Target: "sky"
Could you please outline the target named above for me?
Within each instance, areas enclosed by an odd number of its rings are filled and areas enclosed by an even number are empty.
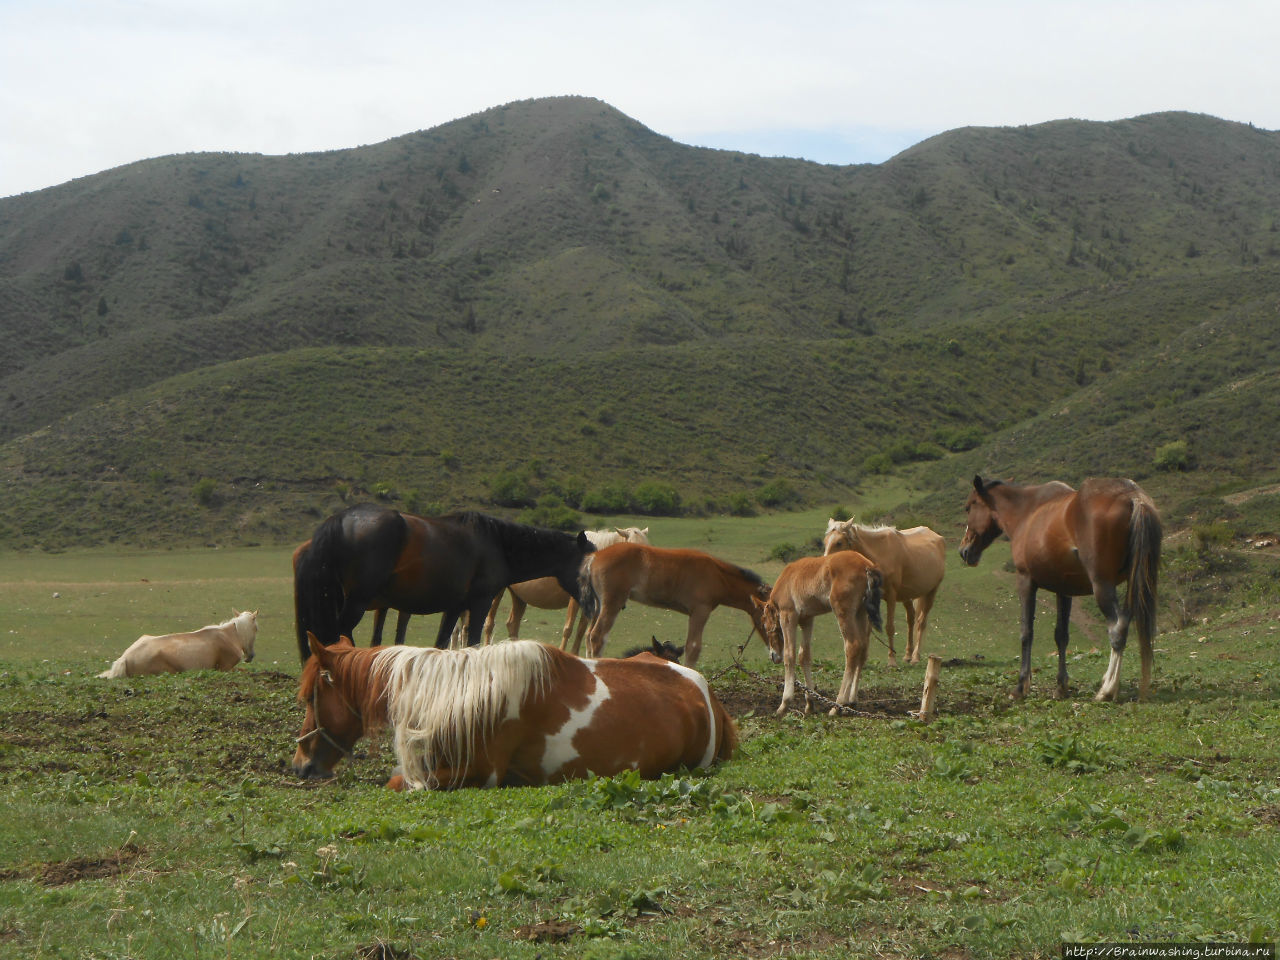
[[[897,0],[792,3],[646,0],[541,3],[500,0],[277,0],[0,0],[0,198],[39,189],[138,160],[186,152],[295,153],[353,147],[382,141],[517,100],[579,94],[603,100],[649,128],[683,143],[837,164],[880,162],[934,134],[965,126],[1013,126],[1068,118],[1107,121],[1167,110],[1185,110],[1280,129],[1280,3],[1271,0]]]

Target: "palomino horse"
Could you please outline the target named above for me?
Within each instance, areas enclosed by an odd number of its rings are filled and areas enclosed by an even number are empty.
[[[312,656],[304,666],[298,694],[306,713],[292,767],[303,778],[326,779],[364,733],[389,725],[399,768],[387,785],[398,789],[536,785],[595,775],[610,776],[632,768],[648,779],[682,768],[706,767],[732,755],[738,739],[734,723],[698,672],[645,653],[626,660],[586,661],[531,640],[455,650],[408,647],[355,648],[345,639],[326,648],[310,637]]]
[[[235,612],[235,617],[220,624],[207,626],[195,631],[157,636],[143,635],[131,644],[109,669],[97,676],[104,678],[115,678],[203,669],[231,670],[242,661],[253,661],[257,628],[257,612]]]
[[[767,601],[760,604],[766,639],[772,650],[781,651],[784,668],[784,688],[777,715],[785,714],[794,697],[797,653],[796,642],[797,625],[801,631],[800,661],[805,683],[805,714],[811,713],[811,645],[814,617],[834,612],[843,641],[846,667],[835,703],[841,706],[856,702],[861,672],[866,662],[871,627],[881,628],[880,605],[884,580],[882,574],[870,560],[856,551],[844,550],[826,556],[801,558],[787,565],[780,574]],[[838,705],[830,710],[831,716],[839,713]]]
[[[856,550],[874,562],[884,576],[885,628],[889,650],[889,666],[897,667],[896,652],[894,646],[896,604],[902,603],[909,629],[904,660],[914,665],[919,662],[923,637],[935,596],[945,573],[945,544],[942,537],[924,525],[900,531],[892,527],[860,525],[851,520],[844,522],[831,519],[824,540],[824,553],[828,555],[840,550]]]
[[[567,609],[566,620],[562,632],[560,649],[565,650],[580,608],[576,599],[568,594],[552,576],[510,585],[507,591],[511,598],[511,607],[506,623],[507,637],[518,639],[521,624],[528,605],[547,610]],[[632,527],[586,531],[586,536],[598,550],[621,541],[648,544],[648,528]],[[494,599],[484,623],[484,643],[491,643],[497,613],[502,594]],[[574,652],[578,651],[588,624],[585,617],[579,622]],[[456,635],[454,646],[458,645]]]
[[[711,611],[723,604],[748,612],[755,629],[764,635],[756,600],[767,600],[770,589],[757,574],[700,551],[684,549],[665,549],[623,541],[591,555],[582,567],[581,584],[583,610],[592,623],[586,639],[589,656],[599,657],[616,618],[628,600],[685,614],[689,617],[686,645],[687,664],[692,667],[699,659],[704,628]]]
[[[295,573],[295,604],[300,657],[307,658],[307,632],[314,632],[322,643],[332,643],[349,634],[367,609],[394,608],[406,614],[442,613],[435,646],[447,646],[453,627],[463,612],[470,614],[468,643],[479,644],[484,616],[496,595],[509,584],[543,576],[553,576],[569,594],[577,593],[579,566],[594,548],[582,532],[576,536],[527,526],[473,512],[426,519],[375,505],[361,505],[344,510],[323,522],[297,558]]]
[[[1122,657],[1131,621],[1138,629],[1141,659],[1140,700],[1149,693],[1153,657],[1152,640],[1155,628],[1157,579],[1163,529],[1155,504],[1137,484],[1124,478],[1090,478],[1077,491],[1060,481],[1024,486],[976,477],[965,505],[967,520],[960,553],[966,564],[976,566],[984,549],[1002,532],[1009,537],[1021,606],[1021,668],[1015,696],[1022,697],[1029,693],[1031,678],[1031,649],[1037,588],[1057,593],[1058,696],[1067,696],[1066,650],[1072,597],[1093,594],[1108,623],[1111,654],[1109,665],[1095,698],[1100,701],[1116,699]],[[1124,605],[1117,603],[1117,584],[1128,581]]]

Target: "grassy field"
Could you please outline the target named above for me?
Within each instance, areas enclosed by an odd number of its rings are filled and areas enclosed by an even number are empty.
[[[1120,705],[1092,703],[1106,660],[1102,625],[1084,602],[1072,631],[1070,699],[1050,700],[1054,665],[1046,601],[1036,650],[1037,688],[1026,703],[1008,700],[1016,672],[1016,608],[1002,544],[974,570],[951,556],[925,651],[944,657],[939,718],[925,726],[907,715],[919,702],[920,667],[890,671],[875,640],[858,716],[774,716],[777,672],[754,639],[742,662],[756,677],[731,668],[748,620],[734,610],[713,615],[701,665],[742,725],[741,756],[709,774],[694,772],[649,785],[622,778],[535,789],[392,796],[380,786],[393,762],[385,742],[368,743],[334,783],[302,785],[286,771],[301,713],[297,703],[287,549],[0,555],[0,798],[9,814],[0,826],[0,956],[101,958],[206,957],[426,958],[431,957],[1057,957],[1062,940],[1274,940],[1280,935],[1280,722],[1273,662],[1280,647],[1280,609],[1247,605],[1159,636],[1153,701],[1135,703],[1136,653],[1127,660]],[[258,660],[230,674],[192,674],[106,683],[93,677],[139,633],[191,627],[230,616],[231,607],[260,609]],[[802,544],[823,529],[824,512],[726,520],[653,520],[654,543],[700,546],[774,577],[781,565],[767,558],[778,543]],[[683,635],[683,619],[632,605],[620,618],[610,646]],[[829,695],[838,683],[837,642],[831,621],[818,621],[816,686]],[[537,611],[525,635],[556,636],[560,616]],[[425,617],[411,628],[411,641],[426,643],[434,629]]]

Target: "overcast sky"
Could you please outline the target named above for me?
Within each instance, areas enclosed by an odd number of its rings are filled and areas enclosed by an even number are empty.
[[[928,136],[959,127],[1019,125],[1064,118],[1112,120],[1163,110],[1187,110],[1280,129],[1280,4],[1275,0],[1078,0],[901,0],[788,3],[748,0],[521,3],[498,0],[343,0],[0,0],[0,197],[46,187],[136,160],[191,151],[286,153],[343,148],[382,141],[518,99],[570,94],[598,97],[655,131],[685,143],[838,163],[880,162]]]

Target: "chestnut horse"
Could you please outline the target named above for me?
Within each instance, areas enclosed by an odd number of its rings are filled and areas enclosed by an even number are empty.
[[[1095,700],[1116,700],[1121,663],[1131,621],[1137,628],[1141,659],[1140,700],[1149,693],[1153,659],[1152,640],[1155,631],[1157,580],[1163,529],[1154,503],[1134,481],[1116,478],[1089,478],[1077,491],[1058,481],[1035,485],[1018,485],[976,477],[965,505],[966,528],[959,554],[967,565],[976,566],[984,549],[1003,532],[1010,540],[1021,606],[1021,668],[1015,696],[1024,697],[1029,691],[1031,679],[1031,649],[1037,588],[1043,588],[1058,595],[1055,637],[1059,655],[1057,696],[1067,696],[1066,650],[1072,597],[1092,594],[1107,621],[1112,656]],[[1117,600],[1117,584],[1129,582],[1123,606]]]
[[[496,595],[511,583],[552,575],[571,596],[578,592],[578,572],[583,559],[595,549],[585,536],[540,529],[473,512],[426,518],[374,505],[359,505],[324,520],[307,545],[295,552],[295,606],[300,657],[307,659],[307,633],[314,633],[325,645],[350,634],[367,609],[395,608],[405,614],[442,613],[435,646],[447,646],[455,623],[464,611],[470,615],[468,643],[479,644],[484,616]]]
[[[771,649],[781,651],[784,668],[784,688],[777,715],[785,714],[794,696],[797,653],[796,638],[797,625],[801,631],[800,662],[806,684],[804,714],[811,713],[811,645],[814,617],[827,613],[834,613],[844,645],[845,668],[836,703],[844,705],[856,702],[861,672],[866,662],[871,627],[881,628],[880,605],[884,578],[880,570],[866,557],[856,551],[842,550],[826,556],[801,558],[787,565],[780,574],[767,601],[760,604],[765,637]],[[838,715],[838,705],[829,712]]]
[[[539,785],[595,775],[610,776],[632,768],[648,779],[682,768],[709,767],[715,761],[731,757],[738,741],[735,725],[698,672],[645,653],[629,659],[587,661],[534,641],[516,641],[459,650],[409,647],[354,648],[346,638],[326,648],[312,637],[298,692],[306,713],[291,766],[300,777],[326,780],[363,734],[389,725],[399,766],[387,786],[404,789]]]
[[[908,632],[905,661],[912,664],[919,663],[923,637],[936,594],[945,573],[945,543],[941,536],[925,525],[902,530],[886,526],[864,526],[851,520],[844,522],[831,519],[824,540],[824,554],[829,555],[840,550],[855,550],[872,560],[883,575],[886,610],[884,631],[888,642],[890,667],[898,666],[894,646],[896,605],[901,602],[906,616]]]
[[[582,566],[580,603],[591,624],[587,637],[588,655],[598,658],[616,618],[628,600],[685,614],[689,619],[685,648],[688,666],[695,666],[699,658],[704,627],[711,612],[722,604],[742,610],[752,618],[753,628],[765,637],[756,600],[768,600],[769,588],[756,573],[696,550],[660,548],[623,541],[592,554]]]
[[[98,674],[99,678],[116,678],[204,669],[231,670],[241,662],[251,662],[254,658],[254,648],[257,632],[257,611],[236,612],[232,619],[194,631],[155,636],[143,635],[133,642],[108,670]]]

